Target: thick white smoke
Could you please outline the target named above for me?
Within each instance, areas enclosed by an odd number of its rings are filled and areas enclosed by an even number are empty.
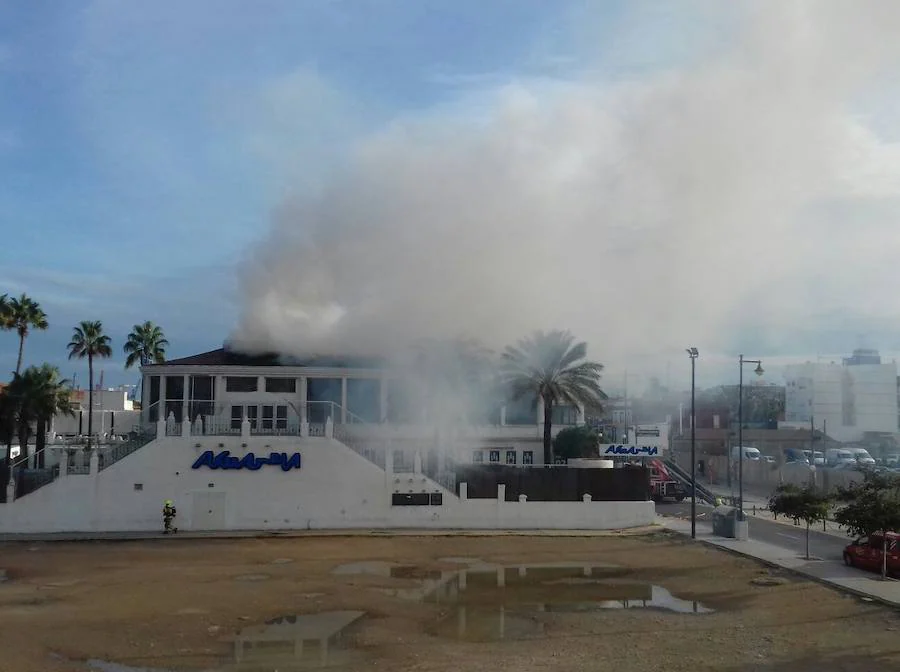
[[[280,208],[272,230],[243,268],[243,314],[232,340],[239,347],[294,353],[389,353],[422,337],[473,336],[497,350],[534,329],[568,328],[591,345],[591,356],[613,366],[641,356],[655,365],[689,345],[728,351],[741,329],[752,329],[779,346],[797,325],[829,311],[853,310],[855,316],[896,311],[900,236],[892,235],[893,221],[876,218],[839,222],[820,217],[836,201],[900,197],[900,151],[881,142],[853,111],[900,56],[900,2],[754,2],[742,31],[715,60],[612,84],[585,78],[564,83],[511,83],[480,99],[471,115],[439,113],[399,120],[361,145],[346,168],[316,198],[287,202]]]

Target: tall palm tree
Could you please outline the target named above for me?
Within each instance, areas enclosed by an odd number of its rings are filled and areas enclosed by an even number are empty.
[[[6,306],[3,321],[4,328],[8,330],[15,330],[19,337],[19,346],[16,373],[20,373],[23,357],[24,342],[31,329],[44,330],[48,328],[47,316],[41,308],[39,304],[23,293],[18,299],[14,298],[5,300]]]
[[[136,324],[128,337],[123,349],[127,356],[125,364],[126,370],[137,364],[144,366],[152,363],[161,364],[166,361],[166,348],[169,344],[161,328],[148,321],[140,325]]]
[[[586,360],[587,346],[585,342],[576,342],[571,332],[555,330],[548,332],[539,331],[519,341],[516,346],[507,347],[501,358],[499,376],[501,384],[510,392],[514,401],[532,393],[543,402],[544,427],[543,434],[544,464],[553,464],[551,423],[553,409],[556,404],[587,405],[598,405],[607,397],[599,385],[603,364]]]
[[[72,339],[68,345],[69,359],[82,359],[87,358],[89,370],[89,401],[87,449],[91,449],[93,409],[93,361],[95,357],[108,358],[112,356],[112,352],[110,344],[110,337],[104,334],[101,321],[84,321],[74,328]]]
[[[16,429],[21,450],[20,459],[27,459],[28,455],[27,445],[31,435],[31,425],[35,425],[36,452],[38,461],[37,467],[44,466],[44,455],[42,451],[45,446],[47,428],[54,415],[61,414],[74,415],[69,381],[62,379],[57,368],[47,363],[37,367],[33,366],[16,375],[9,386],[8,395],[13,405]]]
[[[138,364],[142,367],[151,363],[158,364],[164,363],[166,359],[165,349],[169,345],[161,328],[149,321],[142,324],[135,324],[123,348],[127,356],[125,364],[126,369]],[[144,408],[145,389],[141,380],[141,408]]]

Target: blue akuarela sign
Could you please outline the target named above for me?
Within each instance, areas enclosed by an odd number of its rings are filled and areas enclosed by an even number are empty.
[[[639,456],[655,456],[659,454],[659,446],[641,446],[613,444],[607,444],[604,446],[600,446],[600,453],[603,455],[620,455],[624,456],[628,455]]]
[[[283,471],[288,471],[301,468],[301,453],[294,453],[290,456],[283,452],[279,453],[273,452],[266,456],[257,457],[254,453],[248,453],[242,457],[233,456],[226,450],[216,454],[212,451],[204,451],[192,465],[192,469],[196,470],[205,467],[212,469],[233,470],[258,470],[265,466],[280,466]]]

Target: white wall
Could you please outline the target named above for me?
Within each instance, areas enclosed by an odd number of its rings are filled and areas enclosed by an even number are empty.
[[[655,521],[653,502],[594,502],[512,503],[489,500],[462,500],[444,490],[442,507],[391,507],[392,491],[433,491],[441,489],[422,475],[389,475],[339,442],[323,438],[261,437],[245,441],[238,437],[169,437],[153,442],[96,475],[68,475],[10,504],[0,504],[0,532],[130,531],[156,531],[162,528],[161,510],[165,498],[176,501],[179,529],[272,529],[425,528],[606,529],[647,525]],[[302,453],[302,469],[285,472],[278,467],[264,466],[259,471],[194,469],[190,467],[204,450],[227,450],[240,457],[252,449],[257,455],[273,452]],[[208,497],[223,498],[221,522],[203,511],[220,510]]]

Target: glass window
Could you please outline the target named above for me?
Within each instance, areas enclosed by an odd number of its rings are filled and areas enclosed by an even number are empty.
[[[227,376],[226,379],[226,391],[231,392],[256,392],[258,385],[258,378],[249,376],[245,377]]]
[[[214,390],[215,388],[213,376],[190,376],[190,386],[189,399],[199,401],[210,401],[215,399]]]
[[[473,463],[480,464],[484,462],[484,451],[480,450],[474,450],[473,453]]]
[[[517,465],[517,454],[516,450],[507,450],[505,456],[507,465]]]
[[[167,401],[172,400],[182,400],[184,397],[184,376],[165,376],[165,397]]]
[[[160,408],[159,404],[160,396],[160,376],[151,376],[149,379],[149,398],[148,402],[149,406],[149,411],[148,420],[155,423],[159,418],[159,412]]]
[[[243,416],[243,407],[239,405],[233,405],[231,408],[231,429],[235,429],[240,430]]]
[[[262,405],[262,422],[261,427],[265,430],[270,430],[274,428],[274,406],[270,405]]]
[[[523,465],[534,465],[534,451],[528,450],[523,451],[523,459],[522,461]]]
[[[256,430],[258,426],[259,409],[258,406],[253,405],[253,406],[246,406],[247,418],[249,421],[251,430]]]
[[[287,429],[287,416],[288,407],[284,405],[276,406],[276,429],[285,430]]]
[[[490,450],[489,453],[489,459],[490,463],[500,463],[500,450]]]
[[[267,377],[265,380],[265,391],[268,393],[280,393],[291,394],[296,393],[296,378],[271,378]]]

